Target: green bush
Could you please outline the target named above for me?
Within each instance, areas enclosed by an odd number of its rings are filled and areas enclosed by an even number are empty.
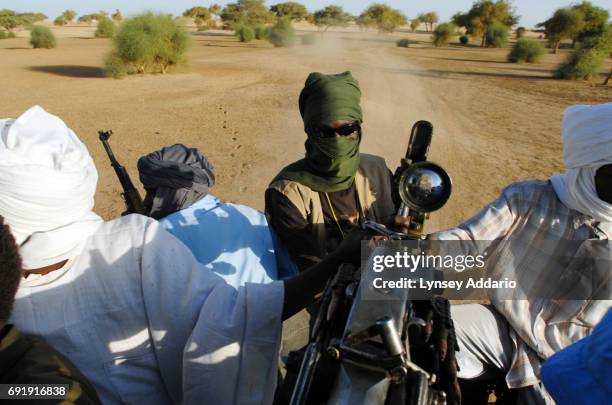
[[[49,28],[40,25],[36,25],[32,27],[31,33],[30,44],[35,48],[45,48],[50,49],[56,47],[56,41],[55,37]]]
[[[2,30],[0,30],[0,39],[6,39],[8,36],[6,32]]]
[[[588,38],[581,43],[577,47],[558,68],[555,74],[556,78],[575,80],[588,80],[596,74],[602,66],[605,59],[609,56],[612,51],[612,28],[601,36]]]
[[[12,31],[9,31],[7,34],[7,38],[16,38],[16,33]]]
[[[452,23],[444,23],[437,26],[433,33],[433,42],[434,46],[438,47],[448,45],[453,36],[457,36],[457,26]]]
[[[545,51],[544,45],[539,41],[534,39],[520,38],[514,45],[508,56],[508,61],[518,63],[539,63],[544,55]]]
[[[316,35],[313,33],[307,33],[303,35],[301,39],[301,43],[304,45],[314,45],[316,42]]]
[[[110,53],[107,57],[105,61],[104,68],[106,76],[112,77],[118,79],[123,77],[128,74],[128,67],[124,61],[115,53]]]
[[[63,26],[67,24],[67,21],[63,15],[62,16],[58,16],[58,17],[54,19],[53,24],[57,26]]]
[[[518,39],[523,38],[526,32],[526,28],[524,27],[518,27],[516,31],[516,38]]]
[[[495,22],[489,26],[486,32],[486,45],[489,47],[500,48],[505,47],[508,43],[508,27],[501,23]]]
[[[108,18],[102,18],[98,23],[97,28],[94,34],[96,38],[112,38],[114,34],[116,28],[114,22]]]
[[[259,40],[261,40],[268,39],[269,35],[269,28],[264,25],[259,24],[254,27],[255,33],[255,38]]]
[[[236,27],[235,31],[235,35],[238,37],[241,42],[249,42],[255,39],[255,31],[252,27],[245,25],[241,25]]]
[[[120,59],[125,65],[128,73],[135,73],[160,72],[164,75],[170,68],[185,62],[185,56],[190,43],[190,36],[186,29],[174,20],[170,15],[146,13],[129,19],[122,23],[114,37],[114,55]]]
[[[407,38],[403,38],[396,41],[396,46],[399,47],[403,47],[407,48],[411,45],[416,44],[419,42]]]
[[[295,32],[290,19],[286,17],[279,19],[274,26],[271,27],[268,40],[276,47],[286,47],[294,45],[295,41]]]
[[[204,31],[208,31],[212,28],[207,24],[199,24],[201,25],[197,25],[197,31],[200,32]]]
[[[465,35],[461,35],[459,40],[462,45],[466,45],[469,44],[469,36]]]

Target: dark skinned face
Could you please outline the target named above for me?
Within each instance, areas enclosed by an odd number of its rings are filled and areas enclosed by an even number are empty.
[[[608,164],[601,167],[597,170],[595,177],[595,183],[597,192],[600,199],[612,205],[612,164]]]

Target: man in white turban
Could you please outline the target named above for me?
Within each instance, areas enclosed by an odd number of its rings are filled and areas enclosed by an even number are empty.
[[[94,384],[103,403],[165,404],[182,403],[264,404],[273,401],[281,321],[305,307],[323,287],[329,275],[345,258],[360,257],[358,236],[321,263],[290,280],[233,287],[198,263],[187,248],[149,217],[130,215],[106,222],[92,212],[97,173],[87,149],[62,120],[35,106],[16,119],[0,120],[0,212],[16,237],[23,260],[25,273],[16,296],[11,322],[25,333],[40,336],[75,363]]]
[[[567,109],[563,122],[564,157],[567,173],[545,181],[535,180],[515,183],[506,188],[498,199],[487,206],[473,218],[455,228],[430,235],[429,239],[462,241],[469,254],[486,254],[488,276],[495,279],[519,281],[515,290],[488,290],[490,305],[469,304],[451,306],[459,347],[457,358],[464,403],[486,403],[486,396],[474,389],[476,381],[502,379],[518,398],[518,404],[550,404],[554,403],[541,384],[540,369],[542,362],[556,352],[589,334],[612,304],[609,238],[612,234],[612,103],[589,106],[574,106]]]

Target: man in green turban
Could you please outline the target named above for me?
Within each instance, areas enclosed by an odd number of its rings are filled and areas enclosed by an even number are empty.
[[[353,227],[367,219],[389,224],[392,220],[397,209],[392,197],[392,183],[391,174],[382,157],[358,153],[362,135],[361,126],[363,119],[360,104],[361,92],[359,84],[348,71],[340,74],[327,75],[320,73],[310,73],[299,97],[299,107],[307,136],[305,157],[287,166],[273,179],[266,192],[266,214],[271,225],[287,248],[299,269],[303,270],[318,262],[328,253],[334,250]]]

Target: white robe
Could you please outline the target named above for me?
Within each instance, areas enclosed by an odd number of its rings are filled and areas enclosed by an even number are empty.
[[[280,281],[264,285],[248,283],[238,289],[229,286],[218,276],[198,263],[187,248],[152,219],[137,215],[130,215],[102,224],[93,235],[84,241],[82,251],[61,269],[43,276],[31,275],[21,282],[10,322],[15,324],[23,333],[43,336],[47,342],[71,359],[94,384],[104,404],[130,403],[139,405],[151,403],[271,404],[275,387],[284,288]]]

